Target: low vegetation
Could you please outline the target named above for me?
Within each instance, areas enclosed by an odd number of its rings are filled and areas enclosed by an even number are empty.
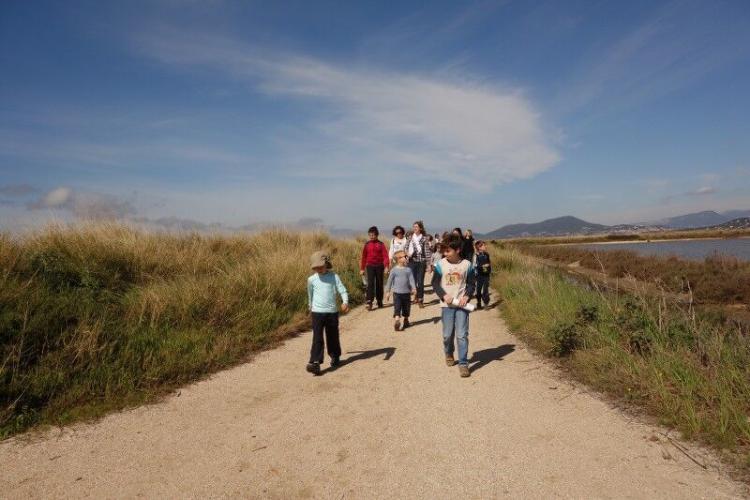
[[[618,233],[583,235],[557,236],[536,236],[513,238],[501,240],[495,240],[496,243],[503,243],[515,245],[545,245],[578,244],[613,241],[621,242],[630,241],[647,241],[681,239],[716,239],[746,237],[750,237],[750,229],[686,229],[682,230],[673,230],[632,233]]]
[[[606,273],[608,276],[620,278],[630,276],[642,281],[652,282],[670,293],[692,293],[697,302],[707,304],[750,304],[750,262],[731,257],[717,255],[708,257],[701,261],[688,261],[674,257],[642,256],[633,251],[604,249],[600,251],[569,246],[527,246],[522,250],[534,256],[566,264],[576,262],[584,267]]]
[[[290,332],[306,326],[306,278],[309,274],[309,254],[324,247],[332,252],[334,264],[356,303],[360,298],[357,269],[360,246],[354,242],[335,241],[322,234],[297,234],[274,230],[254,236],[207,236],[195,234],[177,235],[146,233],[119,224],[53,228],[17,239],[0,235],[0,437],[7,436],[39,423],[59,423],[99,415],[105,411],[150,400],[169,389],[245,359],[249,352],[268,346]]]
[[[746,468],[750,468],[750,343],[742,331],[667,298],[602,291],[594,284],[583,286],[558,270],[544,265],[538,260],[513,249],[493,247],[493,285],[503,299],[503,314],[512,330],[538,350],[556,358],[574,377],[620,400],[644,409],[664,424],[676,428],[689,438],[694,438],[731,452],[729,456],[739,459]]]

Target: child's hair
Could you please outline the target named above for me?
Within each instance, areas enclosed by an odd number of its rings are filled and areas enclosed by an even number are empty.
[[[459,233],[456,235],[462,238],[463,238],[463,232],[460,227],[454,227],[451,234]]]
[[[471,229],[467,229],[465,235],[466,233],[466,238],[473,238],[473,231]]]
[[[402,226],[398,225],[394,227],[392,233],[393,236],[397,236],[397,234],[399,231],[403,234],[405,234],[405,230]]]
[[[432,242],[434,238],[433,237],[431,234],[428,234],[427,237],[428,241]]]
[[[448,236],[447,240],[443,241],[443,246],[447,246],[447,247],[460,252],[461,251],[463,242],[459,236],[454,234]]]
[[[486,244],[486,242],[482,240],[477,240],[474,245],[476,249],[479,249],[480,246],[485,246]]]
[[[393,256],[394,260],[398,261],[399,258],[403,256],[406,256],[406,252],[402,250],[398,250],[400,251],[396,251]]]
[[[368,234],[370,233],[374,233],[376,236],[379,235],[379,231],[377,227],[378,226],[371,226],[368,230]]]

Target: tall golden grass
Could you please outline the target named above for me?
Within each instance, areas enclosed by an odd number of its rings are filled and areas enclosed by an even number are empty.
[[[150,400],[171,388],[242,360],[250,353],[306,326],[306,279],[310,274],[309,257],[315,250],[326,249],[333,255],[334,270],[340,274],[354,303],[361,300],[358,275],[358,260],[361,248],[358,242],[334,240],[322,233],[307,234],[273,230],[254,235],[171,234],[147,232],[117,223],[52,227],[16,238],[0,234],[0,437],[13,434],[40,422],[59,423],[101,414],[107,410]]]

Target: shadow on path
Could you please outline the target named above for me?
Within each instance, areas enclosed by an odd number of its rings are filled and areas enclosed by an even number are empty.
[[[328,367],[320,371],[320,375],[340,369],[354,362],[371,358],[381,355],[385,355],[383,360],[389,360],[394,355],[396,348],[393,346],[365,351],[348,351],[347,354],[355,354],[353,355],[342,359],[340,364],[337,368]]]
[[[515,351],[515,344],[505,344],[498,347],[485,349],[479,351],[475,351],[471,359],[469,359],[470,369],[472,373],[493,361],[498,361],[502,359],[507,355]]]
[[[410,322],[410,327],[418,326],[419,325],[423,324],[432,323],[436,324],[440,322],[441,318],[441,316],[435,316],[435,317],[423,319],[416,321]]]

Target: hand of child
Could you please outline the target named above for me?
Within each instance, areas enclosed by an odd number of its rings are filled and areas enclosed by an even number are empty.
[[[443,297],[443,301],[447,304],[451,304],[453,302],[454,298],[454,297],[449,294],[447,294]]]
[[[464,295],[460,298],[459,303],[459,307],[464,307],[467,303],[469,299],[469,297],[465,295]]]
[[[344,302],[341,306],[341,310],[343,313],[347,313],[349,310],[349,305],[345,303]]]

